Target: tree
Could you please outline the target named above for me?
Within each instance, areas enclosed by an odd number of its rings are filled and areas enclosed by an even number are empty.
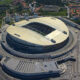
[[[59,6],[63,5],[62,1],[60,0],[37,0],[35,1],[41,4],[43,4],[46,5],[44,4],[49,5],[61,5]]]
[[[21,12],[23,9],[23,7],[21,3],[17,3],[16,11],[19,12]]]

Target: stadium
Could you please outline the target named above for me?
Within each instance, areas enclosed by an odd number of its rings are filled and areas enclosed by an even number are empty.
[[[31,56],[29,57],[31,58],[33,57],[32,55],[33,53],[35,58],[35,56],[41,57],[40,56],[42,57],[45,53],[47,56],[50,56],[50,53],[52,54],[52,52],[56,53],[54,52],[57,51],[63,48],[68,45],[69,46],[71,40],[72,42],[72,38],[71,36],[72,34],[68,29],[67,25],[62,21],[61,20],[54,17],[38,17],[40,18],[35,18],[27,20],[23,20],[15,23],[12,25],[11,25],[6,29],[5,34],[2,35],[2,46],[8,51],[12,54],[14,55],[26,57],[26,55],[28,55],[27,57]],[[48,53],[49,55],[47,55]]]
[[[54,77],[53,78],[59,77],[68,70],[66,65],[65,62],[70,61],[76,61],[71,55],[72,50],[74,50],[76,42],[77,42],[77,37],[75,33],[72,29],[70,29],[68,25],[66,25],[63,21],[58,18],[52,17],[38,17],[36,18],[30,18],[26,20],[22,20],[18,22],[14,22],[14,24],[10,25],[6,25],[2,27],[1,39],[0,54],[1,52],[0,58],[2,70],[9,75],[14,77],[17,78],[24,80],[27,79],[29,80],[42,79]]]

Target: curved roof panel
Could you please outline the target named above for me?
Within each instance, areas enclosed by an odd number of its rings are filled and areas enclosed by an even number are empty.
[[[43,45],[52,45],[60,43],[66,40],[69,36],[69,31],[67,27],[64,23],[65,22],[63,22],[60,20],[56,18],[52,17],[41,17],[39,18],[31,19],[27,21],[25,20],[15,23],[15,26],[12,26],[11,24],[11,26],[7,28],[7,32],[11,35],[15,37],[24,41],[29,42],[34,44]],[[33,30],[30,30],[30,29],[26,27],[27,28],[22,27],[25,25],[27,25],[31,23],[36,23],[34,22],[41,24],[48,25],[46,26],[54,28],[54,30],[48,34],[44,36],[37,32]],[[41,25],[40,28],[43,28]]]

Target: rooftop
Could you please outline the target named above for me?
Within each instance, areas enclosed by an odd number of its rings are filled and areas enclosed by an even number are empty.
[[[28,21],[24,20],[19,22],[16,22],[14,27],[13,25],[12,27],[12,24],[9,28],[8,26],[7,32],[11,35],[15,37],[25,41],[28,42],[41,45],[51,45],[55,44],[60,43],[67,39],[69,35],[69,31],[67,27],[61,20],[51,17],[42,17],[40,18],[31,19]],[[31,25],[33,26],[30,28],[35,28],[37,30],[39,30],[37,31],[34,30],[34,29],[29,29],[27,25],[31,24],[31,23],[35,24],[36,23],[41,24],[43,25],[41,26],[40,26],[36,24],[37,26],[35,27],[35,25]],[[51,30],[48,32],[48,34],[43,35],[38,32],[39,31],[40,31],[43,32],[43,33],[49,31],[47,30]],[[54,44],[51,40],[53,39],[55,41],[57,42],[55,43]],[[26,28],[23,27],[26,26]]]

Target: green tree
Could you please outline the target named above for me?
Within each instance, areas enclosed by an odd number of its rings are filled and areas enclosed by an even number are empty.
[[[16,12],[21,12],[23,9],[23,7],[21,3],[17,3],[16,10]]]
[[[61,0],[36,0],[37,2],[41,4],[52,5],[58,5],[62,6],[63,4]]]

